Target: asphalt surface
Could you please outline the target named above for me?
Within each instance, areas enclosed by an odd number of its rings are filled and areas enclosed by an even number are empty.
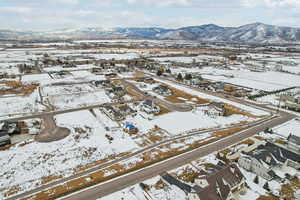
[[[175,136],[163,141],[159,142],[160,143],[155,143],[145,148],[139,150],[135,152],[114,160],[98,166],[90,168],[87,170],[78,174],[70,176],[66,178],[43,185],[27,192],[22,193],[18,195],[17,195],[7,199],[9,200],[18,199],[26,197],[31,195],[42,190],[45,190],[55,186],[71,180],[74,179],[84,176],[105,168],[112,165],[128,159],[143,153],[159,146],[165,144],[170,143],[170,142],[184,138],[202,134],[216,131],[220,130],[224,130],[224,128],[214,128],[210,129],[207,129],[207,130],[191,132],[191,133],[184,135]],[[240,127],[242,127],[241,126],[234,126],[228,127],[225,129]]]
[[[138,102],[142,101],[142,99],[138,99],[136,100],[132,100],[119,102],[113,103],[105,103],[88,106],[81,107],[77,108],[68,109],[52,111],[35,113],[29,113],[31,114],[27,116],[17,117],[12,117],[4,120],[0,120],[0,122],[2,121],[11,120],[13,121],[31,119],[38,118],[42,118],[48,115],[55,115],[67,113],[79,111],[83,110],[87,110],[101,107],[117,105],[121,103],[131,103]]]
[[[125,87],[129,87],[136,91],[136,92],[140,94],[145,98],[153,100],[156,104],[161,105],[167,108],[168,110],[180,112],[188,112],[192,110],[193,108],[193,106],[189,104],[171,103],[168,101],[158,98],[156,98],[150,95],[145,93],[145,92],[141,90],[136,86],[133,84],[129,82],[124,79],[123,80],[119,79]]]
[[[51,142],[60,140],[66,137],[70,134],[70,130],[66,128],[57,126],[53,115],[47,115],[43,117],[43,121],[44,127],[42,131],[37,135],[35,136],[35,140],[39,142]]]

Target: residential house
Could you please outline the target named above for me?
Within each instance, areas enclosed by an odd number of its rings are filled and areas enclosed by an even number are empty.
[[[148,78],[144,78],[144,82],[150,84],[156,83],[154,82],[156,81],[152,78],[146,77]]]
[[[158,86],[154,88],[153,87],[153,91],[160,95],[164,96],[168,96],[172,95],[172,90],[167,87],[163,85],[160,85]]]
[[[116,64],[115,66],[117,71],[120,73],[129,72],[129,69],[127,65],[125,64]]]
[[[9,134],[10,135],[16,134],[20,134],[21,132],[21,125],[25,122],[21,123],[23,122],[13,121],[4,121],[1,126],[1,130],[0,131],[3,131]]]
[[[111,119],[115,121],[120,121],[125,119],[123,115],[118,111],[111,106],[106,106],[102,109],[105,114]]]
[[[97,86],[96,87],[100,86],[105,87],[110,87],[111,85],[111,81],[109,80],[98,80],[100,81],[96,81],[93,83]]]
[[[115,106],[122,115],[127,116],[125,115],[129,115],[136,112],[131,108],[131,107],[126,104],[120,104]]]
[[[226,104],[217,102],[213,102],[209,104],[208,105],[204,111],[205,114],[211,116],[224,116],[226,113],[225,105]]]
[[[215,91],[223,91],[224,90],[225,84],[224,82],[216,82],[211,86],[213,87]]]
[[[156,114],[160,112],[160,107],[155,105],[154,101],[149,99],[146,99],[146,100],[142,102],[141,106],[141,110],[149,114],[151,114],[156,113]]]
[[[8,133],[4,131],[0,131],[0,146],[4,146],[8,144],[11,144],[11,140],[9,134]]]
[[[102,69],[100,68],[95,67],[93,68],[92,69],[92,73],[99,74],[97,73],[102,73]]]
[[[114,87],[105,90],[106,95],[110,97],[112,99],[118,99],[120,98],[126,94],[126,92],[123,87],[116,86],[112,86]]]
[[[138,131],[137,126],[136,128],[133,124],[126,122],[124,125],[124,131],[129,134],[136,134]]]
[[[300,155],[297,154],[286,149],[269,142],[264,145],[260,145],[255,151],[248,153],[241,154],[241,155],[238,161],[239,166],[260,176],[267,180],[271,180],[275,178],[278,178],[278,174],[276,174],[276,170],[280,169],[284,165],[292,167],[296,169],[300,169]]]
[[[295,135],[290,134],[287,139],[288,143],[287,144],[288,148],[289,148],[300,153],[300,137],[299,137]]]
[[[188,195],[189,200],[231,200],[236,199],[236,196],[239,195],[239,192],[243,191],[245,187],[245,179],[242,174],[238,167],[234,164],[226,165],[221,165],[219,164],[214,172],[208,173],[210,174],[201,175],[195,179],[195,185],[192,190]]]

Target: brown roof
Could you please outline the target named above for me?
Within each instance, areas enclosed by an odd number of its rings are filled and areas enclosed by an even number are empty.
[[[209,174],[206,176],[202,176],[201,179],[205,178],[209,185],[207,187],[203,188],[202,188],[198,186],[193,188],[195,189],[197,194],[201,200],[223,200],[227,198],[230,193],[232,187],[236,186],[238,184],[242,181],[243,177],[243,176],[239,169],[235,164],[230,164],[232,165],[220,166],[219,165],[220,169],[214,172]]]

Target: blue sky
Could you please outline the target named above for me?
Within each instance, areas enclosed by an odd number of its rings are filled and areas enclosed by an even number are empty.
[[[99,27],[109,28],[114,27],[129,27],[133,26],[140,27],[157,26],[171,28],[212,23],[224,26],[237,26],[249,23],[260,22],[277,25],[282,25],[300,27],[299,21],[300,15],[300,0],[0,0],[0,29],[37,30],[49,30],[66,28]]]

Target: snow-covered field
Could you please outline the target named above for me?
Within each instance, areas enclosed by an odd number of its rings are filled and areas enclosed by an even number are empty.
[[[124,152],[133,151],[137,149],[138,147],[129,136],[117,130],[113,132],[113,136],[114,140],[110,143],[104,135],[108,133],[102,125],[92,114],[87,111],[81,111],[72,113],[57,115],[56,117],[56,121],[59,126],[68,128],[71,130],[71,134],[66,138],[57,142],[47,143],[41,143],[33,142],[23,146],[17,146],[8,150],[1,151],[0,158],[1,171],[0,174],[1,179],[0,184],[0,199],[6,190],[2,191],[3,188],[8,188],[18,184],[23,191],[35,188],[35,184],[41,182],[42,177],[53,175],[58,175],[67,176],[74,173],[73,169],[104,158]]]
[[[65,68],[61,66],[55,66],[44,68],[43,70],[47,72],[54,72],[65,71],[80,70],[87,70],[91,69],[95,67],[98,67],[92,64],[85,64],[83,65],[78,65],[75,67],[69,67]]]
[[[217,56],[203,55],[199,55],[201,56],[189,57],[166,57],[150,58],[160,62],[179,62],[188,63],[192,63],[193,61],[198,62],[206,61],[211,60],[221,59],[224,57]]]
[[[212,118],[204,114],[204,112],[199,108],[191,112],[173,112],[159,116],[155,117],[151,120],[145,119],[142,115],[138,115],[133,118],[127,118],[127,121],[134,123],[143,133],[152,128],[156,125],[161,128],[166,130],[172,134],[175,135],[188,131],[195,129],[207,128],[220,127],[225,127],[230,124],[237,123],[244,121],[252,121],[255,119],[240,115],[233,115],[229,117],[224,117],[220,116]]]
[[[27,96],[21,96],[5,97],[1,97],[0,100],[0,105],[1,103],[0,110],[0,118],[6,119],[5,118],[9,117],[9,115],[22,114],[29,113],[40,112],[45,108],[40,104],[37,102],[41,99],[39,99],[39,95],[37,91],[34,91],[31,95]]]
[[[96,90],[89,84],[85,83],[81,84],[74,84],[58,86],[51,86],[49,85],[42,88],[43,96],[52,96],[66,94],[78,93],[85,92],[92,92]]]
[[[243,110],[251,113],[255,115],[267,115],[269,114],[267,111],[261,110],[257,108],[252,107],[238,103],[228,100],[210,95],[202,93],[198,91],[191,89],[187,87],[176,84],[170,81],[160,80],[157,79],[157,81],[162,82],[166,84],[168,84],[177,89],[180,90],[184,91],[190,94],[198,96],[201,98],[208,99],[213,101],[226,103],[237,107]]]
[[[141,187],[139,184],[134,185],[125,189],[111,194],[102,198],[98,199],[99,200],[145,200],[149,199],[156,200],[182,200],[186,199],[186,196],[184,192],[177,187],[173,185],[169,185],[165,188],[161,189],[157,189],[156,190],[155,185],[161,178],[157,176],[157,177],[152,178],[143,182],[144,184],[149,185],[151,186],[150,191],[145,192]]]
[[[53,95],[48,97],[50,102],[55,108],[60,109],[75,108],[87,106],[92,105],[97,105],[105,103],[108,103],[112,100],[105,94],[104,90],[100,90],[102,91],[89,92],[85,93],[78,93],[59,95]]]
[[[299,76],[295,75],[271,71],[263,72],[253,72],[245,70],[223,70],[210,67],[211,68],[204,68],[200,73],[210,73],[210,75],[203,75],[204,78],[210,79],[216,81],[221,81],[246,87],[267,91],[271,91],[300,85],[300,80]],[[232,78],[230,78],[231,75],[235,76]]]

